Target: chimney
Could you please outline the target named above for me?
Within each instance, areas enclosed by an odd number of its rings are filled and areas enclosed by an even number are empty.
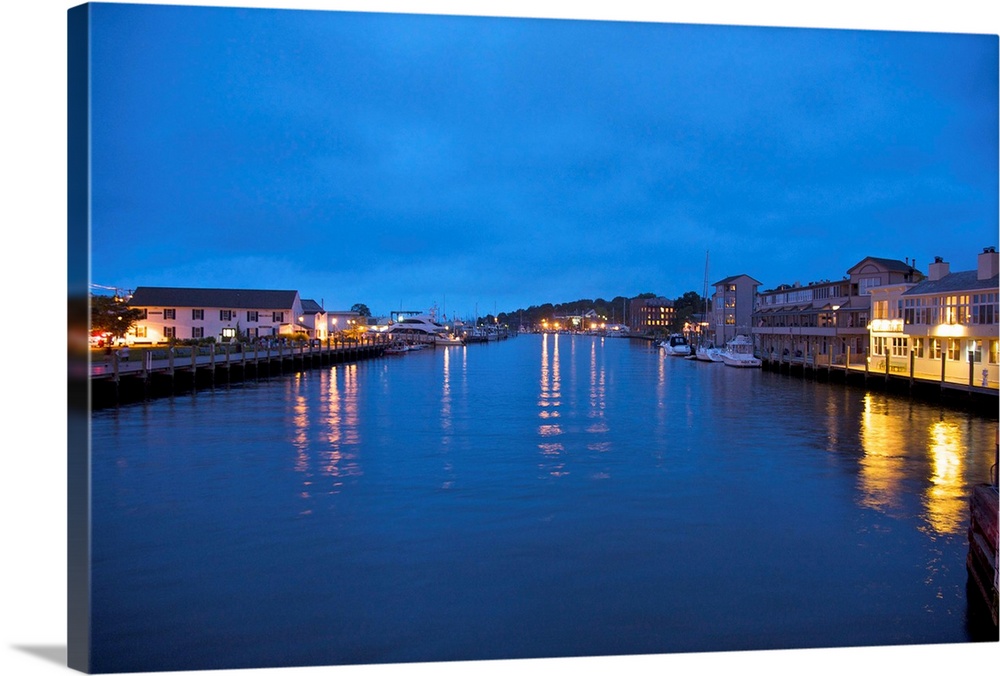
[[[1000,272],[1000,261],[998,261],[998,254],[995,248],[991,246],[985,248],[978,258],[978,280],[986,280],[997,276]]]
[[[943,261],[942,257],[939,256],[935,258],[933,263],[929,265],[928,272],[928,281],[937,281],[950,273],[950,267],[949,263]]]

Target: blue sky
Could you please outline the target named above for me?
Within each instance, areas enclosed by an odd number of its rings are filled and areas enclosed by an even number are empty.
[[[653,292],[672,297],[703,288],[707,251],[710,283],[731,274],[749,273],[765,286],[838,277],[866,255],[916,260],[920,269],[941,255],[956,269],[971,269],[981,247],[998,244],[998,56],[996,35],[751,27],[162,6],[96,5],[93,26],[93,146],[92,281],[125,288],[147,285],[293,288],[335,310],[362,301],[377,313],[437,306],[462,317],[552,302]]]

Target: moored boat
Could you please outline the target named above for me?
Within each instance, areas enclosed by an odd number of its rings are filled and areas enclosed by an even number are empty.
[[[432,317],[425,315],[419,315],[404,318],[389,328],[388,332],[392,337],[415,343],[427,343],[446,346],[451,345],[462,345],[461,339],[450,332],[449,328],[434,321]]]
[[[683,335],[679,334],[671,334],[666,341],[660,342],[660,347],[664,349],[669,356],[680,356],[685,357],[692,354],[691,346]]]
[[[722,350],[712,345],[700,346],[696,349],[695,357],[698,361],[709,362],[709,363],[722,362]]]
[[[747,368],[761,367],[762,363],[760,359],[756,358],[753,354],[753,344],[750,338],[742,334],[737,336],[726,344],[726,348],[721,354],[723,363],[729,366]]]

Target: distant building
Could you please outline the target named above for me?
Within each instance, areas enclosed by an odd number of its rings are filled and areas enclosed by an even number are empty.
[[[328,328],[326,312],[321,305],[310,299],[302,299],[302,314],[299,319],[299,324],[303,325],[306,329],[307,335],[311,338],[323,340],[328,336]]]
[[[629,325],[633,334],[640,335],[651,333],[658,334],[667,333],[674,320],[675,312],[673,301],[660,297],[644,299],[640,298],[632,299],[629,304]]]
[[[219,341],[228,341],[239,333],[250,338],[275,336],[308,330],[303,323],[303,305],[296,290],[215,289],[162,287],[140,287],[135,290],[128,304],[143,311],[143,317],[126,337],[129,342],[154,344],[171,340],[214,338]]]
[[[750,336],[756,292],[760,282],[745,274],[740,274],[723,279],[713,284],[715,291],[712,301],[712,309],[709,332],[715,345],[721,346],[740,334]]]
[[[898,296],[887,298],[898,316],[890,317],[890,326],[884,326],[873,320],[872,355],[888,355],[891,367],[909,372],[909,358],[912,350],[915,373],[940,379],[942,372],[947,380],[966,382],[972,373],[973,385],[996,387],[998,380],[998,331],[1000,324],[997,301],[1000,294],[1000,263],[995,247],[988,247],[979,254],[977,269],[957,272],[950,272],[950,264],[938,258],[930,265],[927,278],[901,292]],[[881,329],[893,330],[882,340],[878,340],[884,333]]]
[[[326,320],[328,335],[333,335],[346,330],[350,330],[359,325],[367,325],[366,318],[356,311],[346,310],[332,310],[326,312]],[[388,324],[388,318],[383,322]]]
[[[869,347],[868,325],[871,314],[872,290],[883,286],[916,283],[923,279],[923,275],[908,262],[891,259],[867,257],[849,269],[847,276],[837,281],[826,280],[805,285],[785,285],[759,294],[752,320],[755,343],[758,351],[765,357],[804,358],[820,363],[843,363],[849,354],[852,362],[864,359]]]

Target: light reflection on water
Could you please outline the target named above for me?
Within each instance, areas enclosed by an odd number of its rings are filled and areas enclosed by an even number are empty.
[[[95,668],[136,670],[747,649],[966,641],[964,556],[968,488],[989,478],[997,422],[860,390],[664,356],[642,342],[551,334],[351,364],[100,413],[93,419]]]

